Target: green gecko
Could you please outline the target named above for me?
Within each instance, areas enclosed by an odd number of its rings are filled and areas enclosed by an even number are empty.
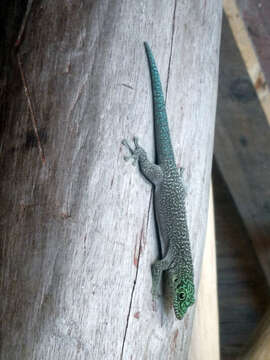
[[[133,158],[135,162],[138,161],[142,173],[154,186],[154,207],[160,241],[168,245],[164,258],[155,262],[151,267],[152,275],[152,293],[154,300],[157,296],[163,270],[168,273],[168,277],[169,285],[172,290],[172,297],[175,314],[177,319],[182,319],[188,308],[195,302],[194,295],[194,290],[193,267],[186,216],[185,199],[185,191],[182,179],[183,168],[179,170],[176,166],[170,135],[163,93],[159,75],[152,52],[148,44],[144,43],[149,65],[152,87],[153,99],[155,144],[156,150],[157,164],[153,164],[148,160],[146,152],[138,143],[138,137],[134,138],[135,149],[131,148],[126,140],[121,141],[129,150],[132,155],[124,159]]]

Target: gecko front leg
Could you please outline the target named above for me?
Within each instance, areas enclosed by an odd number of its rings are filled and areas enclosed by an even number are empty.
[[[133,150],[132,148],[125,139],[122,142],[123,145],[127,147],[131,154],[130,156],[126,156],[123,158],[127,161],[132,157],[133,161],[134,166],[138,160],[140,168],[141,173],[153,184],[156,185],[160,183],[162,181],[163,177],[163,172],[160,166],[159,166],[155,164],[151,163],[147,157],[146,151],[138,144],[138,138],[134,136],[134,143],[135,147]]]

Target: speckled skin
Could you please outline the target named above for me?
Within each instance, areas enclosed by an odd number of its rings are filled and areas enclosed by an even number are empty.
[[[167,244],[167,250],[164,258],[155,262],[152,266],[152,277],[153,281],[152,292],[154,299],[157,295],[162,273],[163,271],[167,271],[173,298],[173,303],[175,314],[178,319],[182,319],[189,306],[194,303],[194,293],[193,270],[192,260],[186,216],[185,201],[185,191],[182,180],[182,169],[177,169],[175,162],[173,148],[172,148],[165,105],[160,79],[153,55],[149,46],[145,42],[145,47],[151,76],[153,99],[156,153],[157,159],[157,164],[151,163],[148,159],[146,153],[143,148],[138,145],[138,139],[134,137],[135,149],[131,149],[126,140],[122,141],[128,148],[131,153],[131,157],[139,162],[140,169],[143,174],[155,187],[154,196],[155,213],[157,221],[158,229],[160,238],[163,244]]]

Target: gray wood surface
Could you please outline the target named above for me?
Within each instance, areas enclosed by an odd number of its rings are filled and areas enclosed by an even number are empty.
[[[41,162],[38,148],[30,117],[25,93],[22,87],[12,95],[5,115],[6,125],[2,135],[1,178],[1,207],[0,214],[2,243],[1,298],[1,321],[2,335],[1,360],[72,359],[186,359],[191,331],[194,306],[182,322],[176,321],[172,309],[167,310],[158,302],[156,312],[152,310],[150,264],[158,257],[151,198],[151,187],[139,174],[138,169],[123,161],[124,150],[120,144],[122,139],[138,135],[141,143],[153,159],[153,124],[150,79],[142,41],[148,41],[155,54],[167,100],[168,116],[177,162],[186,169],[184,176],[187,186],[187,211],[197,285],[199,279],[206,226],[216,104],[221,16],[221,0],[149,1],[59,1],[34,1],[20,50],[24,74],[27,81],[46,162]]]

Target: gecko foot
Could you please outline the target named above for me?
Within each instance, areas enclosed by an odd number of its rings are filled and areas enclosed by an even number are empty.
[[[124,160],[127,161],[131,159],[133,159],[132,165],[134,165],[135,166],[139,158],[139,157],[141,150],[141,149],[138,144],[138,139],[139,138],[135,137],[133,139],[135,147],[133,150],[131,146],[130,146],[126,139],[122,140],[122,144],[128,149],[131,155],[129,156],[124,156]]]

